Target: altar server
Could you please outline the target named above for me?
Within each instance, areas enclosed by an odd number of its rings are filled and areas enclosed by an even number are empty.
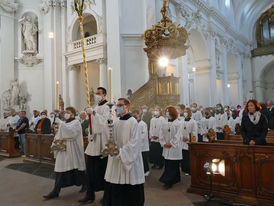
[[[221,104],[217,104],[216,107],[216,112],[215,116],[216,124],[216,130],[217,140],[224,140],[224,130],[223,132],[225,125],[228,125],[227,116],[228,115],[224,114],[224,110]]]
[[[54,140],[63,140],[66,147],[64,150],[60,150],[55,152],[56,158],[54,172],[55,170],[55,184],[53,189],[48,195],[42,196],[46,199],[50,199],[58,197],[61,189],[62,188],[75,185],[78,186],[82,185],[85,179],[85,162],[82,131],[80,121],[75,119],[76,111],[73,107],[67,107],[64,116],[67,121],[63,122],[57,117],[55,121],[59,124],[59,129],[57,133],[54,138]]]
[[[153,165],[152,168],[155,169],[161,169],[163,168],[164,160],[162,156],[162,154],[163,148],[162,148],[160,143],[159,142],[159,135],[160,129],[162,125],[165,121],[165,119],[162,115],[161,117],[161,108],[157,106],[156,106],[154,111],[156,116],[151,119],[149,134],[150,139],[151,143],[150,148],[150,160]]]
[[[143,160],[144,170],[145,177],[149,175],[149,168],[148,159],[149,147],[148,130],[146,123],[142,120],[141,120],[140,116],[140,112],[137,110],[136,110],[132,112],[133,117],[135,117],[138,123],[139,128],[141,137],[141,148]]]
[[[207,137],[209,129],[213,129],[216,133],[216,120],[213,116],[212,118],[212,113],[211,113],[209,108],[206,108],[204,111],[205,115],[206,116],[202,118],[201,123],[201,133],[203,137],[203,142],[208,142],[208,138]]]
[[[17,125],[18,120],[20,119],[19,115],[17,115],[14,109],[11,109],[10,114],[10,116],[8,118],[8,127],[11,129],[15,129]]]
[[[99,87],[96,92],[95,99],[97,103],[94,109],[87,109],[87,112],[91,114],[92,125],[91,130],[92,135],[88,131],[89,138],[89,142],[84,154],[87,154],[87,173],[88,179],[86,196],[82,199],[77,202],[85,203],[89,201],[94,203],[95,197],[95,192],[103,191],[105,186],[105,182],[104,178],[106,169],[107,161],[107,157],[102,158],[101,154],[107,142],[106,130],[108,130],[107,125],[107,120],[109,116],[109,112],[110,110],[107,104],[108,103],[106,99],[107,92],[105,88]]]
[[[232,134],[236,134],[235,132],[235,128],[236,124],[242,125],[241,124],[240,118],[237,116],[237,111],[235,110],[233,111],[232,112],[232,116],[229,118],[228,123],[229,126]]]
[[[202,137],[201,130],[202,132],[201,125],[201,121],[203,117],[202,113],[200,110],[199,111],[196,103],[193,103],[191,108],[192,114],[192,120],[193,118],[196,122],[198,127],[198,137],[196,136],[197,137],[199,142],[202,142]]]
[[[177,134],[180,122],[178,119],[178,113],[175,107],[171,106],[168,106],[165,110],[167,119],[162,125],[160,131],[159,137],[160,143],[163,148],[163,156],[165,160],[165,165],[164,172],[160,178],[160,182],[164,183],[164,187],[167,189],[171,188],[174,184],[175,184],[181,181],[180,175],[180,171],[179,166],[180,162],[182,159],[182,150],[180,146],[180,137],[175,135]]]
[[[33,115],[30,121],[29,122],[30,127],[28,128],[33,132],[35,132],[35,128],[38,122],[41,118],[39,114],[39,111],[35,110],[33,110]]]
[[[188,147],[188,143],[192,141],[197,141],[198,128],[197,123],[193,118],[192,120],[192,113],[189,107],[184,110],[184,114],[185,118],[184,120],[180,122],[179,129],[176,135],[180,139],[181,149],[182,147],[183,160],[181,161],[181,165],[182,171],[186,174],[184,175],[189,175],[190,173],[190,159]],[[190,134],[192,134],[195,139],[195,140],[190,138]]]
[[[116,144],[119,151],[119,154],[115,156],[109,156],[106,170],[105,179],[107,183],[105,188],[104,197],[104,201],[103,206],[143,206],[145,201],[144,192],[144,182],[145,182],[141,149],[141,139],[136,119],[129,114],[130,103],[128,99],[124,98],[119,98],[117,105],[117,114],[120,118],[115,121],[113,131],[114,140]]]

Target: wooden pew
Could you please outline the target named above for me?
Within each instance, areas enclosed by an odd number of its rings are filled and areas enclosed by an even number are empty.
[[[11,158],[12,157],[19,157],[20,155],[20,150],[15,148],[14,133],[14,131],[9,131],[11,132],[0,132],[0,156]]]
[[[213,192],[215,196],[230,200],[230,201],[253,205],[272,206],[274,205],[274,183],[273,179],[274,169],[274,144],[269,144],[265,146],[252,146],[244,145],[237,141],[229,141],[226,140],[222,141],[218,141],[214,143],[190,143],[189,146],[191,165],[191,185],[187,192],[190,192],[200,194],[209,194],[209,176],[206,175],[203,167],[205,162],[209,162],[213,159],[220,159],[225,160],[225,177],[217,174],[213,176]]]
[[[242,136],[240,135],[229,135],[224,139],[227,140],[238,141],[242,141]],[[266,142],[269,143],[274,143],[274,132],[273,134],[271,130],[270,130],[267,135],[266,138]]]
[[[31,133],[27,134],[26,135],[26,156],[25,161],[29,161],[44,164],[54,165],[55,161],[53,152],[52,154],[50,148],[53,141],[54,137],[53,135],[42,135]],[[86,148],[88,143],[88,139],[84,137],[84,148]]]

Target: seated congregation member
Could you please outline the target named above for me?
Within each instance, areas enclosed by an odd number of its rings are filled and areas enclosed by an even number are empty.
[[[225,125],[227,125],[228,124],[227,117],[221,104],[217,104],[216,107],[215,119],[216,121],[216,130],[217,140],[224,140],[224,130],[223,132]]]
[[[34,130],[37,134],[51,134],[51,122],[49,118],[47,118],[47,116],[45,112],[42,112],[41,114],[41,118],[37,123]]]
[[[38,122],[41,118],[40,116],[40,112],[36,110],[33,110],[33,115],[30,121],[29,122],[30,127],[28,128],[33,132],[35,132],[35,129]]]
[[[94,109],[87,109],[87,111],[91,116],[91,131],[92,132],[88,131],[88,136],[89,142],[85,152],[87,156],[87,175],[88,179],[87,186],[87,192],[84,198],[78,201],[79,202],[84,203],[89,201],[94,202],[95,198],[95,192],[103,191],[105,186],[105,182],[104,178],[107,164],[108,157],[102,158],[101,154],[104,149],[107,142],[107,134],[108,130],[107,125],[107,121],[109,114],[109,107],[107,103],[106,97],[107,93],[106,89],[102,87],[98,87],[96,91],[95,98],[96,105]],[[88,124],[89,126],[89,119]]]
[[[189,175],[190,173],[190,159],[188,147],[188,143],[192,141],[190,134],[191,134],[195,137],[195,141],[197,141],[198,129],[197,123],[192,117],[192,113],[190,109],[191,108],[186,108],[184,112],[185,119],[182,121],[180,123],[179,129],[176,135],[179,139],[180,137],[180,144],[182,149],[183,159],[181,162],[181,166],[182,170],[185,174],[185,175]]]
[[[205,116],[202,118],[201,123],[201,131],[202,129],[201,133],[203,137],[203,142],[207,142],[209,141],[208,138],[208,132],[210,129],[214,129],[212,130],[216,131],[216,120],[212,115],[212,113],[211,113],[209,108],[206,108],[204,111]]]
[[[26,145],[25,136],[26,131],[29,127],[29,121],[27,117],[26,118],[26,113],[25,111],[21,111],[19,114],[20,119],[19,119],[17,123],[15,132],[18,133],[19,137],[20,145],[21,145],[21,149],[20,154],[23,156],[21,157],[25,157],[26,152],[25,143]]]
[[[198,128],[198,142],[202,142],[203,137],[202,139],[201,128],[201,121],[203,117],[202,112],[201,113],[202,108],[201,107],[199,111],[196,103],[193,103],[191,108],[192,114],[192,118],[196,121]]]
[[[246,106],[245,109],[246,113],[243,114],[241,125],[241,134],[243,138],[243,142],[244,144],[253,145],[263,145],[267,144],[265,139],[267,135],[268,131],[268,125],[267,118],[260,112],[261,108],[260,104],[254,99],[248,101]]]
[[[145,183],[143,164],[141,150],[141,139],[136,119],[129,114],[130,105],[130,101],[125,98],[119,98],[118,101],[116,109],[117,109],[117,114],[119,117],[114,123],[113,132],[114,140],[119,150],[119,154],[115,156],[110,156],[109,154],[105,177],[106,183],[104,194],[103,206],[143,206],[145,201],[144,192],[144,181]]]
[[[64,114],[65,122],[62,121],[58,118],[55,119],[56,123],[59,124],[59,128],[53,140],[63,140],[66,146],[66,150],[55,151],[54,154],[56,158],[54,172],[55,170],[55,184],[53,189],[48,195],[42,196],[46,199],[50,199],[58,197],[61,190],[61,188],[67,187],[75,185],[78,186],[82,185],[85,179],[85,162],[83,142],[83,138],[81,126],[80,121],[75,119],[76,112],[75,108],[71,107],[67,107]]]
[[[149,134],[149,136],[151,141],[150,150],[150,161],[153,165],[152,168],[155,169],[161,169],[163,168],[164,160],[162,156],[163,148],[162,148],[160,143],[159,142],[159,135],[160,129],[162,125],[165,121],[165,119],[162,115],[161,112],[161,108],[158,106],[156,106],[154,111],[155,115],[156,116],[151,119]]]
[[[148,155],[149,151],[149,146],[148,131],[147,126],[145,122],[141,120],[140,116],[140,112],[138,110],[134,110],[132,114],[136,119],[138,123],[139,128],[141,137],[141,147],[142,155],[143,159],[144,171],[145,176],[148,176],[149,174]]]
[[[232,114],[228,121],[228,125],[230,128],[232,134],[236,134],[235,127],[237,124],[241,125],[241,123],[240,119],[237,115],[237,110],[233,110],[232,113]]]
[[[180,175],[180,171],[179,166],[182,159],[182,149],[180,143],[180,137],[175,135],[177,134],[180,123],[178,119],[178,113],[175,108],[176,107],[170,106],[168,106],[165,110],[167,119],[162,125],[160,131],[159,137],[160,143],[163,148],[163,156],[165,161],[165,165],[164,172],[160,178],[159,181],[163,183],[165,188],[168,189],[170,188],[181,180]]]

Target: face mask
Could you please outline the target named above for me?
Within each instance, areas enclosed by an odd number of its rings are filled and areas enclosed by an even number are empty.
[[[159,111],[154,111],[154,115],[157,116],[159,116]]]
[[[215,110],[220,111],[221,111],[221,108],[219,107]]]
[[[50,115],[51,118],[54,118],[54,115]]]
[[[144,109],[142,110],[144,114],[145,113],[147,112],[147,109]]]
[[[169,118],[170,117],[169,112],[166,112],[166,117]]]
[[[188,117],[188,113],[186,111],[184,114],[185,119],[186,118]]]
[[[178,108],[177,110],[178,114],[182,115],[181,114],[181,112]]]
[[[43,119],[46,118],[46,115],[41,115],[42,120]]]
[[[67,121],[69,119],[71,115],[67,113],[66,114],[65,112],[64,117]]]
[[[120,116],[124,113],[124,110],[122,106],[118,107],[117,108],[117,115]]]
[[[95,100],[96,102],[100,102],[102,99],[103,98],[99,95],[95,95]]]

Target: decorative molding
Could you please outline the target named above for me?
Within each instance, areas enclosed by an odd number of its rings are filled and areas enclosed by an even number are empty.
[[[105,58],[100,58],[95,61],[99,64],[107,64],[107,59]]]
[[[251,52],[252,57],[262,56],[269,55],[274,55],[274,46],[272,45],[263,47],[259,48],[256,48],[253,50]]]
[[[42,58],[38,58],[35,54],[34,56],[33,53],[24,53],[24,55],[20,58],[16,58],[16,60],[20,62],[20,63],[25,65],[29,67],[33,67],[33,66],[38,64],[42,62],[43,60]]]
[[[53,7],[57,7],[66,8],[67,2],[67,0],[43,0],[43,1],[40,7],[40,10],[43,15],[46,15],[49,11],[50,7],[55,8]]]
[[[19,3],[8,2],[10,1],[8,0],[1,0],[0,5],[1,8],[5,11],[9,13],[15,12],[18,8],[19,7]]]

